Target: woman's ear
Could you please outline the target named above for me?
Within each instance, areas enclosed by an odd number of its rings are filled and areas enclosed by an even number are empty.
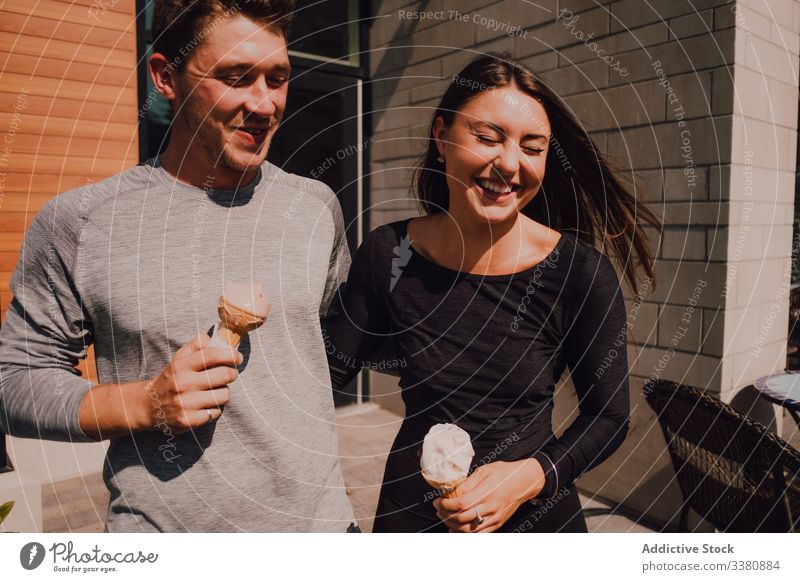
[[[432,136],[435,141],[439,156],[446,157],[445,154],[447,139],[447,128],[445,124],[443,116],[437,116],[434,120],[432,128]]]
[[[160,53],[154,53],[149,59],[148,64],[150,76],[154,86],[167,100],[172,101],[176,99],[176,71],[174,65],[168,60],[166,56]]]

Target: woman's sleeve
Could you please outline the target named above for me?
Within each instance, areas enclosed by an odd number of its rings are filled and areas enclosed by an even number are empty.
[[[348,385],[357,375],[382,344],[390,327],[383,305],[379,298],[375,265],[373,258],[376,251],[376,233],[372,232],[358,249],[351,265],[346,282],[339,286],[335,293],[328,316],[322,323],[323,335],[333,390],[338,392]]]
[[[539,497],[548,498],[609,457],[620,445],[627,435],[629,423],[629,384],[626,345],[626,311],[619,280],[608,258],[598,253],[598,260],[589,260],[584,267],[584,293],[576,295],[576,314],[567,332],[564,347],[565,356],[578,397],[579,413],[576,419],[560,438],[551,440],[534,455],[545,470],[546,484]]]

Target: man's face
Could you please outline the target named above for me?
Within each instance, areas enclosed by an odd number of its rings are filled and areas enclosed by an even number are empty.
[[[288,53],[284,37],[245,17],[238,15],[231,18],[221,18],[206,25],[211,31],[191,54],[183,70],[176,74],[173,131],[185,132],[185,142],[191,144],[190,150],[201,153],[213,167],[243,172],[255,170],[265,159],[269,145],[285,110],[290,68]],[[187,159],[184,163],[198,163]]]

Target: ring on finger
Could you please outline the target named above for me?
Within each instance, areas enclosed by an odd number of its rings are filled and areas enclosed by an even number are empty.
[[[207,413],[209,422],[213,421],[213,414],[211,410],[212,409],[205,409],[206,414]]]
[[[481,516],[476,505],[473,508],[476,514],[476,518],[472,521],[478,525],[482,525],[485,521],[485,518]]]

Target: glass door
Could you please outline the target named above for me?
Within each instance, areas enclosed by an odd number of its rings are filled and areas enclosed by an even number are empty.
[[[325,182],[337,194],[344,214],[350,248],[354,251],[359,241],[356,224],[361,204],[359,200],[364,193],[360,191],[361,177],[358,167],[363,167],[363,157],[366,149],[359,126],[359,99],[361,80],[294,66],[291,78],[287,105],[283,120],[271,144],[268,159],[286,171]]]
[[[283,120],[271,144],[268,159],[286,171],[322,181],[336,193],[342,208],[350,251],[354,252],[360,242],[361,211],[363,207],[362,174],[364,152],[365,148],[360,127],[360,79],[293,66],[287,105]],[[359,377],[343,390],[333,395],[337,406],[363,401],[363,388]]]

